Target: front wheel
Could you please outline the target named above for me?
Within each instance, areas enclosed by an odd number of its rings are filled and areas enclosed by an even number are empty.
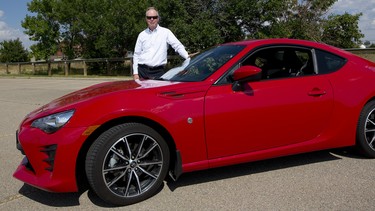
[[[163,182],[168,170],[170,156],[168,147],[162,136],[153,129],[145,125],[137,123],[125,123],[111,128],[99,136],[90,148],[86,157],[86,172],[89,183],[94,191],[100,198],[109,203],[117,205],[129,205],[146,199],[154,195]]]
[[[359,119],[357,128],[356,143],[358,149],[364,156],[372,158],[375,158],[375,101],[372,101],[367,104],[366,104],[361,112]]]

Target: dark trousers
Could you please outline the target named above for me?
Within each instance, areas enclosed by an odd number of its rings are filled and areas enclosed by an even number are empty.
[[[145,79],[156,79],[161,77],[165,72],[164,67],[163,65],[154,67],[150,67],[146,65],[140,64],[138,66],[138,73],[140,78]]]

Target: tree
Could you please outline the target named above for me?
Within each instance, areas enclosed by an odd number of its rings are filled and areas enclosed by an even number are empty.
[[[56,0],[32,0],[28,5],[28,10],[37,14],[33,16],[26,15],[26,18],[21,22],[22,26],[26,29],[25,33],[29,36],[32,41],[36,41],[38,43],[30,47],[34,55],[38,58],[47,59],[57,51],[60,40],[60,26],[57,20],[55,11],[56,7]]]
[[[254,13],[258,13],[256,19],[252,20],[244,19],[246,21],[244,24],[245,28],[248,29],[250,38],[288,38],[312,40],[317,41],[321,40],[322,25],[324,22],[325,16],[328,10],[337,0],[263,0],[261,1],[257,1],[257,9],[255,9]],[[246,16],[246,14],[242,12],[242,16]],[[242,0],[246,3],[250,1]],[[248,24],[249,20],[252,24]]]
[[[323,38],[323,42],[337,47],[344,48],[353,48],[358,47],[362,42],[359,40],[365,36],[359,31],[358,24],[359,18],[362,14],[351,15],[346,13],[342,15],[330,15],[327,21],[324,26]]]
[[[291,19],[293,30],[292,36],[289,38],[307,39],[305,40],[321,41],[322,33],[322,27],[325,21],[325,19],[328,9],[338,0],[304,0],[302,1],[297,1],[294,6],[295,10],[293,11],[293,15]]]
[[[80,8],[83,2],[79,1],[61,0],[56,2],[54,8],[56,21],[59,23],[59,37],[58,48],[63,52],[65,59],[74,59],[82,53],[79,47],[81,46],[80,40],[82,39],[82,29],[78,26],[79,20],[77,13],[77,8]]]
[[[214,11],[223,0],[193,0],[189,1],[175,0],[160,0],[158,1],[148,1],[149,5],[154,5],[158,10],[161,17],[160,25],[169,28],[186,47],[188,52],[195,52],[225,41],[217,22],[219,15],[214,13]],[[138,17],[142,20],[144,27],[142,30],[146,27],[146,23],[144,21],[144,12],[146,8],[144,8],[141,17]]]
[[[181,16],[171,16],[172,19],[171,24],[167,25],[173,31],[177,34],[181,41],[185,45],[186,45],[189,52],[195,52],[209,47],[216,44],[224,41],[221,36],[220,31],[215,22],[215,18],[211,18],[218,16],[213,14],[212,10],[217,5],[213,5],[212,1],[196,0],[190,1],[182,1],[182,7],[183,11]]]
[[[266,38],[284,36],[284,34],[274,30],[278,25],[282,25],[286,20],[289,14],[288,15],[290,4],[290,0],[283,0],[285,1],[277,0],[234,0],[236,1],[231,1],[229,7],[232,8],[231,13],[231,17],[235,17],[235,21],[239,26],[241,30],[245,33],[247,39],[251,39]]]
[[[26,16],[21,25],[26,29],[25,33],[31,37],[31,40],[37,41],[37,44],[32,46],[33,53],[40,58],[46,59],[60,49],[68,59],[75,58],[81,56],[88,58],[109,57],[120,57],[126,55],[127,51],[134,46],[136,34],[139,32],[140,28],[139,18],[141,13],[144,14],[145,3],[134,0],[125,1],[117,0],[32,0],[28,5],[28,10],[36,14],[35,16]],[[142,15],[142,21],[144,16]]]
[[[4,63],[15,62],[26,62],[28,59],[28,51],[23,47],[22,42],[18,39],[14,40],[12,40],[0,42],[0,62]]]
[[[234,4],[237,4],[240,23],[242,28],[246,29],[249,38],[289,38],[310,40],[322,42],[343,48],[356,47],[362,42],[360,40],[363,36],[358,27],[358,21],[361,14],[351,15],[347,13],[343,15],[329,15],[327,19],[328,9],[338,0],[262,0],[258,1],[246,0],[239,0]],[[246,14],[251,13],[257,14],[255,18]]]
[[[76,12],[78,19],[78,26],[81,30],[82,36],[81,44],[83,49],[83,56],[87,58],[110,57],[121,57],[125,56],[128,50],[134,48],[137,35],[140,31],[144,29],[144,11],[146,7],[144,2],[132,0],[127,1],[119,0],[93,0],[89,1],[85,0],[80,0],[83,2]]]
[[[231,1],[223,0],[148,0],[142,1],[134,0],[33,0],[28,5],[29,11],[33,12],[36,16],[27,16],[22,24],[28,34],[37,44],[31,47],[34,54],[41,58],[46,59],[60,48],[68,59],[82,56],[86,58],[113,57],[124,57],[129,50],[133,50],[137,36],[147,26],[144,19],[146,8],[151,5],[157,7],[161,16],[160,25],[171,29],[174,33],[186,47],[189,52],[195,52],[220,43],[248,39],[271,38],[291,38],[324,41],[337,46],[348,46],[347,42],[351,41],[356,45],[361,37],[358,28],[358,19],[349,15],[345,19],[332,18],[335,16],[327,16],[327,10],[338,0],[235,0]],[[339,36],[334,33],[334,29],[343,28]],[[344,28],[347,24],[350,28]]]

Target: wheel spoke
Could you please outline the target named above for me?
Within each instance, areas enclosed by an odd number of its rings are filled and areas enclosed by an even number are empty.
[[[373,144],[375,141],[375,136],[373,136],[372,139],[369,144],[371,148],[372,147],[373,149]]]
[[[124,193],[124,196],[127,196],[129,194],[129,190],[132,178],[132,173],[134,172],[130,171],[129,170],[129,174],[127,184],[126,189]]]
[[[147,171],[141,167],[138,168],[142,171],[142,172],[155,179],[157,179],[158,175],[154,175]]]
[[[108,183],[107,182],[107,187],[110,187],[120,179],[123,177],[125,177],[123,176],[127,173],[126,172],[125,170],[123,173]]]
[[[159,146],[155,143],[153,143],[153,144],[147,152],[145,153],[140,157],[139,158],[139,159],[143,159],[145,157],[157,146]]]
[[[371,123],[371,124],[375,126],[375,122],[369,119],[366,120]]]
[[[139,164],[139,166],[143,166],[154,165],[160,165],[164,162],[160,161],[156,161],[154,162],[144,162]]]
[[[141,194],[142,192],[141,186],[138,175],[134,172],[135,180],[136,178],[136,183],[138,190],[138,194]]]
[[[130,159],[132,157],[132,153],[128,142],[127,138],[123,138],[123,142],[124,142],[128,152],[129,156]]]
[[[114,146],[110,149],[110,150],[122,159],[125,160],[127,160],[123,155],[118,152]]]
[[[137,159],[138,157],[139,156],[143,146],[144,142],[147,138],[147,136],[144,136],[140,144],[139,143],[138,151],[136,157]]]
[[[116,167],[107,169],[104,169],[103,172],[106,173],[110,171],[113,171],[125,169],[128,167],[126,166],[120,166]]]

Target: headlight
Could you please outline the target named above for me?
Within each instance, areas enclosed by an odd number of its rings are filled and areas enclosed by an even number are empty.
[[[66,124],[73,115],[74,114],[74,110],[68,110],[70,111],[66,111],[54,114],[38,119],[34,120],[31,126],[35,128],[38,128],[47,133],[53,133],[55,132]]]

